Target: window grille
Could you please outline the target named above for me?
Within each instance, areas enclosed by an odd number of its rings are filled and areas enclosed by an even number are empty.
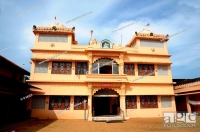
[[[88,71],[88,63],[86,62],[76,62],[76,74],[78,75],[82,74],[86,74]]]
[[[126,96],[126,109],[137,109],[137,97],[135,96]]]
[[[134,68],[134,64],[124,64],[124,74],[131,75],[135,75]]]
[[[148,96],[146,95],[144,96],[140,96],[140,107],[143,108],[158,108],[157,96],[153,95]]]
[[[68,40],[68,36],[67,35],[63,35],[59,34],[61,35],[57,34],[40,34],[39,36],[39,40],[37,41],[42,42],[67,42]]]
[[[36,95],[35,94],[32,98],[31,108],[34,109],[45,109],[45,97],[47,96]]]
[[[52,74],[71,74],[72,68],[72,62],[53,62],[52,65]]]
[[[143,47],[157,48],[164,48],[164,43],[158,40],[157,41],[149,40],[140,40],[140,46]]]
[[[36,62],[35,68],[35,72],[33,73],[48,73],[48,62],[44,62],[40,64],[39,63],[41,62]]]
[[[161,104],[162,108],[171,108],[172,106],[172,97],[170,96],[161,96]]]
[[[154,65],[138,64],[138,75],[141,76],[146,76],[144,75],[151,76],[155,76],[154,69]]]
[[[74,110],[84,110],[84,100],[86,100],[86,111],[88,108],[88,97],[86,96],[74,96]]]
[[[66,96],[62,95],[64,96],[50,96],[49,103],[49,110],[62,110],[67,109],[65,110],[70,110],[70,96]]]
[[[158,65],[158,76],[168,76],[168,66],[164,65]]]

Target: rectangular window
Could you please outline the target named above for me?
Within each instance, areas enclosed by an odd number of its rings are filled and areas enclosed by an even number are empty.
[[[64,96],[50,96],[49,105],[49,110],[62,110],[67,109],[65,110],[70,110],[70,96],[66,96],[62,95]]]
[[[158,65],[158,76],[168,76],[168,66],[166,65]]]
[[[92,66],[91,73],[95,74],[99,74],[99,65],[98,67],[99,63],[95,62]]]
[[[39,63],[41,62],[36,62],[35,67],[35,72],[33,73],[48,73],[48,62],[44,62],[40,64]]]
[[[112,65],[113,69],[112,70],[112,74],[119,74],[118,65],[117,63],[113,62]]]
[[[45,97],[47,96],[39,95],[34,95],[32,98],[31,108],[34,109],[45,109]]]
[[[88,63],[86,62],[76,62],[76,75],[86,74],[86,73],[88,70]]]
[[[141,76],[146,76],[144,75],[149,76],[155,76],[154,69],[154,65],[138,64],[138,75]]]
[[[148,96],[146,95],[144,96],[140,96],[140,107],[143,108],[158,108],[157,96],[153,95]]]
[[[162,108],[171,108],[172,106],[172,97],[170,96],[161,96],[161,104]]]
[[[137,97],[135,96],[126,96],[126,109],[137,109]]]
[[[72,62],[53,62],[52,65],[52,74],[71,74],[72,68]]]
[[[74,96],[74,110],[84,110],[84,100],[86,100],[86,111],[88,108],[88,97],[86,96]]]
[[[135,75],[134,68],[134,64],[124,64],[124,74],[131,75]]]
[[[68,36],[67,35],[55,34],[40,34],[39,36],[39,40],[37,41],[42,42],[67,42],[68,40]]]
[[[140,46],[143,47],[157,48],[164,48],[164,43],[159,40],[155,41],[156,40],[140,40]]]

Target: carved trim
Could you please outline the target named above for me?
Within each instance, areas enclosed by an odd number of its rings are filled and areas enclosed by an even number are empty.
[[[121,95],[120,92],[121,90],[120,89],[112,88],[107,88],[110,89],[116,92],[120,95]],[[93,95],[98,91],[106,88],[94,88],[93,91]]]

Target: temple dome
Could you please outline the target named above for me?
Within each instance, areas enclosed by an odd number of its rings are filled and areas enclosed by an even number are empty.
[[[49,27],[51,27],[55,26],[59,28],[67,28],[65,26],[59,23],[53,23],[55,24],[50,24]]]

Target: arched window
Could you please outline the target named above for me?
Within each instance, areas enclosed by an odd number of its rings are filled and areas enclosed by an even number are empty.
[[[91,71],[93,74],[119,74],[118,65],[114,60],[110,59],[100,59],[98,60],[94,63],[93,63]]]

